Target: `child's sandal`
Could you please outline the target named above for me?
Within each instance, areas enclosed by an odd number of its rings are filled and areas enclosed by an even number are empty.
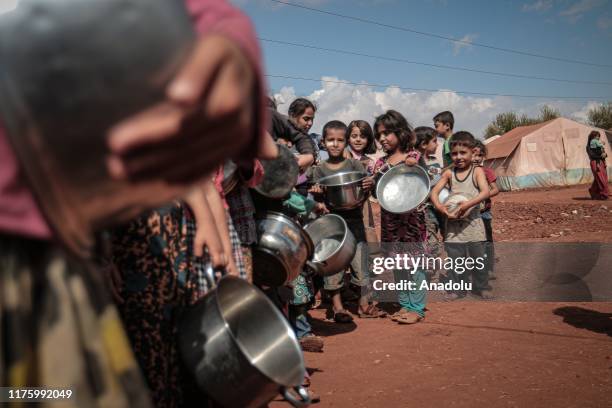
[[[394,321],[395,321],[399,324],[414,324],[419,322],[423,320],[425,316],[422,316],[415,312],[406,312],[408,313],[403,313],[398,316]]]
[[[373,304],[369,304],[365,311],[362,311],[361,308],[358,310],[358,314],[359,318],[382,318],[387,316],[386,312],[380,309],[375,305]]]

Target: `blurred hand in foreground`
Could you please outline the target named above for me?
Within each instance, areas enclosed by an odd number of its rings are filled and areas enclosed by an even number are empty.
[[[107,160],[109,172],[114,178],[134,180],[152,178],[161,178],[169,181],[190,183],[199,179],[226,158],[239,154],[251,141],[256,132],[256,82],[254,69],[239,47],[230,40],[220,35],[209,35],[198,40],[191,55],[168,86],[165,101],[127,119],[111,129],[108,140],[110,155]]]

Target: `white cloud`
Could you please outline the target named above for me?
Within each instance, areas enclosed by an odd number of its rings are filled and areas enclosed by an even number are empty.
[[[522,9],[523,12],[538,12],[545,11],[551,8],[553,4],[553,0],[537,0],[536,2],[523,4]]]
[[[607,0],[580,0],[564,10],[559,13],[560,16],[565,17],[572,23],[574,23],[580,19],[585,13],[593,9],[601,6],[606,4]]]
[[[478,34],[467,34],[457,41],[456,40],[453,44],[453,55],[458,55],[462,49],[470,49],[474,47],[470,44],[470,43],[474,41],[478,36]]]
[[[347,123],[353,120],[360,119],[373,123],[375,117],[389,109],[395,109],[402,113],[413,126],[432,126],[432,117],[442,111],[449,110],[453,112],[456,122],[455,130],[466,130],[481,138],[485,129],[498,113],[512,111],[534,117],[538,115],[542,105],[547,104],[559,110],[563,116],[577,120],[586,121],[586,111],[599,104],[595,102],[580,102],[563,100],[540,102],[522,99],[505,97],[478,97],[461,95],[451,91],[441,90],[432,93],[405,91],[393,86],[380,90],[366,84],[356,85],[345,83],[335,77],[322,77],[320,87],[308,95],[296,95],[295,89],[290,86],[283,87],[274,95],[279,104],[278,110],[286,114],[290,103],[298,96],[303,96],[313,101],[318,106],[313,131],[319,133],[326,122],[336,119]]]
[[[602,103],[593,101],[590,101],[585,105],[580,108],[580,109],[575,111],[570,114],[570,117],[578,121],[585,123],[587,123],[588,119],[588,111],[594,108],[596,108],[602,105]]]
[[[0,0],[0,14],[10,11],[16,8],[18,0]]]

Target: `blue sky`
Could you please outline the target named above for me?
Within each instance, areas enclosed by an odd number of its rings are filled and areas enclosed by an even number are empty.
[[[584,121],[588,109],[607,99],[612,101],[612,68],[567,63],[497,51],[367,24],[280,4],[270,0],[233,0],[253,21],[259,37],[398,59],[533,76],[611,83],[607,84],[582,84],[513,78],[435,68],[358,56],[351,56],[261,41],[267,74],[313,78],[319,80],[314,82],[291,79],[268,78],[270,90],[280,101],[279,110],[285,111],[293,98],[303,96],[313,99],[319,107],[313,130],[318,131],[328,119],[345,120],[364,119],[369,121],[390,107],[399,110],[415,125],[430,125],[433,114],[449,109],[456,115],[457,129],[468,130],[479,136],[496,114],[510,110],[535,116],[543,103],[559,109],[564,116]],[[612,0],[526,0],[522,1],[442,0],[286,0],[301,5],[387,24],[500,47],[612,66]],[[466,91],[505,94],[594,97],[585,99],[525,98],[460,94],[456,91]],[[445,92],[418,92],[389,88],[325,82],[321,79],[332,81],[381,84],[438,90]],[[18,0],[0,0],[0,13],[16,6]]]
[[[244,10],[252,19],[261,38],[299,43],[394,58],[492,71],[565,79],[607,82],[611,85],[562,83],[549,81],[512,78],[434,68],[358,56],[351,56],[270,43],[262,42],[267,72],[273,74],[374,84],[392,84],[406,87],[507,94],[605,97],[612,100],[612,67],[598,67],[560,62],[491,50],[348,20],[276,3],[269,0],[234,0],[235,4]],[[501,47],[612,66],[612,0],[528,0],[524,1],[382,0],[287,0],[298,4],[388,24]],[[437,95],[372,87],[359,91],[358,87],[286,79],[268,78],[272,93],[289,100],[296,95],[309,96],[328,107],[320,113],[328,120],[333,113],[345,120],[352,114],[373,116],[393,102],[402,105],[403,111],[412,121],[423,122],[441,110],[459,105],[475,105],[465,112],[466,121],[475,133],[481,132],[485,124],[500,110],[513,110],[535,115],[540,104],[548,103],[557,107],[566,115],[579,118],[588,104],[595,105],[600,99],[573,100],[512,98],[456,95]],[[368,97],[373,100],[366,107],[351,109],[351,104],[363,104]],[[372,113],[364,111],[368,106],[377,112]],[[315,123],[316,129],[324,123]]]

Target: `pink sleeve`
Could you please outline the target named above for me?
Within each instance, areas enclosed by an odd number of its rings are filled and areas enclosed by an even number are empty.
[[[496,182],[496,175],[493,169],[484,167],[483,169],[484,169],[487,180],[488,183],[490,184]]]
[[[261,53],[254,29],[248,17],[225,0],[185,0],[186,5],[194,21],[195,28],[200,35],[215,34],[223,35],[234,41],[243,51],[252,64],[257,78],[256,113],[256,125],[255,142],[245,152],[247,156],[254,156],[258,145],[262,140],[268,119],[265,107],[266,84],[263,75],[263,71]]]
[[[260,183],[263,178],[264,174],[264,170],[263,166],[259,160],[256,159],[252,161],[254,162],[253,166],[253,174],[251,178],[247,181],[246,182],[247,187],[252,188],[256,186]]]

